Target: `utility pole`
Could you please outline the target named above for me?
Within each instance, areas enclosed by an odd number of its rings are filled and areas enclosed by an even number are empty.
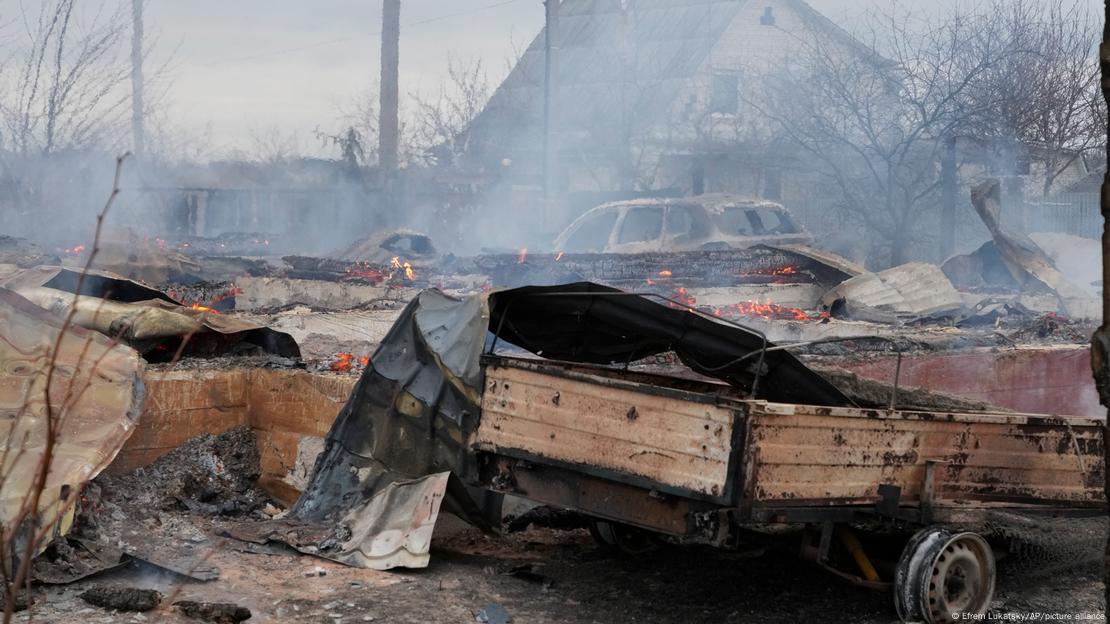
[[[132,127],[133,151],[136,157],[141,157],[145,150],[144,105],[144,81],[142,65],[143,55],[143,20],[142,13],[144,0],[132,0],[132,43],[131,56],[132,68],[131,73],[132,91]]]
[[[399,121],[399,48],[400,26],[400,0],[384,0],[382,18],[379,130],[379,164],[384,176],[388,179],[398,168]]]
[[[555,186],[557,178],[557,145],[554,137],[555,127],[555,115],[557,104],[557,41],[560,0],[544,0],[546,17],[545,22],[545,56],[544,101],[543,188],[544,196],[544,226],[548,225],[550,218],[551,204],[555,196]]]

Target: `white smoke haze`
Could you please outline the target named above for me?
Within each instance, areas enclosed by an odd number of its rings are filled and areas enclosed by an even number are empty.
[[[537,2],[411,0],[403,3],[401,43],[401,171],[391,177],[377,170],[378,85],[381,3],[269,1],[175,3],[151,0],[144,3],[145,151],[126,162],[121,202],[108,226],[151,237],[256,233],[273,238],[275,253],[328,254],[382,227],[408,227],[429,232],[441,251],[470,255],[484,250],[547,249],[556,233],[582,211],[612,194],[695,193],[688,166],[666,151],[685,152],[703,129],[690,121],[676,121],[661,131],[609,110],[593,124],[555,128],[596,153],[563,153],[590,169],[587,180],[559,181],[571,198],[555,208],[542,201],[534,117],[496,150],[477,145],[472,123],[543,26],[543,7]],[[1008,178],[1006,216],[1018,229],[1095,236],[1087,177],[1098,175],[1105,119],[1095,82],[1061,90],[1093,65],[1099,4],[1096,0],[944,1],[929,4],[814,0],[810,5],[899,69],[886,71],[904,86],[876,97],[866,104],[889,106],[873,119],[886,129],[871,141],[849,124],[808,143],[803,137],[822,128],[802,127],[803,106],[822,94],[789,91],[821,84],[805,74],[835,69],[850,71],[840,83],[857,87],[868,77],[859,67],[801,62],[741,79],[744,111],[733,138],[710,147],[732,154],[729,166],[756,170],[754,181],[738,168],[734,181],[704,189],[765,195],[769,163],[779,166],[788,186],[782,199],[828,248],[881,267],[911,259],[943,261],[941,158],[946,136],[958,141],[957,235],[951,253],[968,252],[989,238],[967,203],[967,189],[987,175]],[[84,242],[109,190],[115,155],[131,149],[131,1],[0,0],[0,231],[59,248]],[[939,83],[924,67],[948,61],[946,81],[961,71],[998,93],[1024,83],[1037,98],[1013,104],[1053,111],[1076,101],[1094,113],[1063,128],[1044,128],[1029,119],[979,110],[985,96],[960,95],[962,109],[934,107],[937,119],[907,120],[908,111],[925,101],[912,92]],[[1090,53],[1077,65],[1046,59],[1039,85],[1018,70],[1031,63],[1015,56],[979,72],[966,64],[975,48],[973,24],[989,24],[1000,33]],[[1000,16],[1018,5],[1057,29],[1014,34]],[[938,33],[969,34],[960,49],[939,49]],[[595,36],[620,41],[616,20]],[[508,148],[514,140],[531,145],[531,155]],[[761,105],[778,114],[753,122]],[[564,93],[566,111],[581,106]],[[634,108],[627,86],[614,85]],[[636,93],[660,89],[647,80]],[[894,14],[902,31],[885,28]],[[640,80],[630,69],[621,84]],[[535,115],[535,101],[518,114]],[[1069,100],[1044,101],[1049,92]],[[874,176],[879,163],[891,170]]]

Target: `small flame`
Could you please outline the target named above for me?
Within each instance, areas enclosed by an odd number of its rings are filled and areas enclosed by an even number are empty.
[[[755,316],[775,320],[807,321],[815,319],[803,310],[772,303],[761,303],[753,301],[747,301],[734,304],[715,311],[715,316]]]
[[[197,303],[190,305],[191,309],[203,312],[209,312],[219,314],[219,312],[209,307],[201,305]]]
[[[86,248],[85,244],[80,244],[71,248],[67,248],[62,251],[67,255],[78,255],[84,252]]]
[[[518,259],[518,263],[521,264],[525,263],[527,256],[528,251],[527,248],[521,248],[519,252]]]
[[[391,269],[398,270],[403,270],[405,278],[410,281],[415,280],[416,275],[413,266],[407,261],[402,263],[398,256],[391,257],[390,265]]]
[[[672,271],[668,269],[664,269],[658,273],[658,276],[662,278],[669,278],[673,276],[673,275]]]
[[[351,370],[352,364],[353,354],[347,353],[342,353],[335,356],[337,357],[336,361],[332,362],[330,366],[330,370],[337,372],[343,372]]]
[[[565,254],[565,252],[561,251],[555,256],[555,262],[559,262],[561,259]]]
[[[329,369],[334,372],[346,372],[351,371],[354,367],[356,362],[360,366],[364,368],[369,365],[370,357],[360,357],[356,359],[352,353],[340,353],[335,356],[336,359],[330,364]]]
[[[783,278],[802,275],[800,269],[796,266],[787,265],[787,266],[770,267],[760,268],[739,273],[740,277],[755,276],[767,276],[775,278],[771,283],[787,283]]]

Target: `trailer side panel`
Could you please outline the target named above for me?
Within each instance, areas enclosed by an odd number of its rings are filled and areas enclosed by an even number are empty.
[[[923,493],[938,504],[966,501],[1012,504],[1102,504],[1104,472],[1101,424],[1090,419],[1049,417],[1012,414],[938,414],[815,407],[752,402],[749,411],[749,443],[745,453],[747,498],[752,505],[835,505],[872,503],[879,500],[878,487],[881,483],[899,486],[903,503],[921,501]],[[926,495],[927,469],[933,463],[931,492]]]
[[[487,367],[480,426],[472,440],[473,448],[516,457],[535,457],[565,465],[580,466],[644,480],[644,482],[713,497],[723,496],[728,490],[736,409],[716,404],[697,394],[613,381],[599,377],[557,375],[507,366]]]

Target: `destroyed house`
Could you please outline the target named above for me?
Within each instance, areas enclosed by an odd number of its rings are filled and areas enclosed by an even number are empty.
[[[849,53],[873,56],[872,51],[801,0],[643,0],[629,3],[616,0],[564,0],[560,5],[554,47],[552,136],[558,156],[553,179],[557,193],[629,191],[644,189],[670,189],[681,193],[730,192],[774,198],[782,197],[783,181],[776,167],[753,164],[742,136],[757,114],[744,104],[744,92],[758,82],[757,76],[786,62],[799,49],[798,41],[819,36]],[[540,186],[543,176],[545,51],[546,32],[540,32],[471,127],[465,165],[488,171],[501,171],[514,186]]]

